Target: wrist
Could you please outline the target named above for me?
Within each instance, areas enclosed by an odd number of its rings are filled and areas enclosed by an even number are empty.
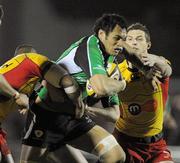
[[[16,92],[13,96],[14,99],[18,99],[20,95],[19,92]]]

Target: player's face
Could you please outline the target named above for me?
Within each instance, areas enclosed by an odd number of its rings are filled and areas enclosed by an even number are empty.
[[[103,44],[105,48],[105,50],[108,54],[113,55],[117,55],[119,51],[120,50],[118,50],[120,46],[119,42],[121,39],[125,39],[126,35],[126,30],[121,28],[119,25],[116,25],[112,32],[109,32],[107,35],[103,30],[102,33],[103,31],[102,35],[100,39]]]
[[[150,46],[150,45],[149,41],[148,43],[145,36],[145,32],[141,30],[131,30],[129,31],[128,31],[126,39],[126,43],[130,45],[133,48],[138,51],[140,55],[146,55],[148,50]]]

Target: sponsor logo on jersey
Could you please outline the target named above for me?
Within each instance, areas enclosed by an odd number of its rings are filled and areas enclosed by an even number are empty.
[[[133,115],[137,115],[141,112],[141,108],[139,104],[133,103],[134,104],[130,104],[128,107],[128,111]]]

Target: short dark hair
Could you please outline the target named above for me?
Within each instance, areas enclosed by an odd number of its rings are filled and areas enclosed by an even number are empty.
[[[100,18],[99,17],[96,21],[94,25],[93,30],[96,36],[97,34],[98,36],[98,31],[101,29],[105,31],[106,35],[107,34],[112,31],[114,30],[112,29],[114,29],[116,25],[118,25],[122,28],[127,28],[127,23],[124,17],[117,14],[113,14],[115,13],[111,14],[103,14]]]
[[[150,34],[150,33],[146,26],[138,22],[136,23],[135,23],[131,25],[127,28],[127,32],[129,32],[131,30],[140,30],[144,32],[145,33],[146,41],[149,42],[151,41]]]
[[[15,50],[14,56],[19,55],[17,54],[30,53],[36,53],[37,52],[33,47],[32,45],[26,44],[22,44],[18,46],[17,47]]]

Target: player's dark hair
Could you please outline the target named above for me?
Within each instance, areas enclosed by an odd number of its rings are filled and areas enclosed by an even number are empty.
[[[127,23],[124,17],[117,14],[113,14],[115,13],[111,14],[103,14],[100,18],[99,17],[96,21],[94,25],[93,30],[96,36],[98,35],[98,32],[101,28],[108,36],[109,32],[113,31],[113,29],[114,29],[116,25],[118,25],[122,28],[127,28]]]

